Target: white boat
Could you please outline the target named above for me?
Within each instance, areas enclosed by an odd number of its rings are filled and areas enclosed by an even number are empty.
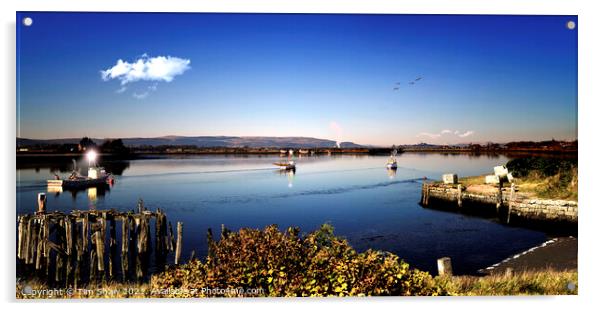
[[[112,184],[114,180],[113,176],[109,173],[105,172],[104,168],[98,167],[90,167],[88,171],[88,176],[81,176],[75,171],[66,179],[61,179],[59,175],[55,175],[55,179],[47,180],[47,186],[53,188],[60,187],[63,189],[84,189],[90,187],[99,186],[105,184]]]
[[[391,156],[387,162],[386,165],[387,169],[393,170],[397,169],[397,162],[395,157],[393,156]]]
[[[285,170],[294,170],[296,169],[296,165],[295,161],[289,160],[291,161],[283,162],[278,162],[272,163],[275,165],[280,167],[280,169]]]

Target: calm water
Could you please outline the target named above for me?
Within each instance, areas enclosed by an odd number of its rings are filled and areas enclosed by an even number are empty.
[[[101,163],[109,170],[117,174],[117,182],[112,188],[102,191],[94,189],[77,193],[65,192],[48,195],[48,209],[66,211],[89,208],[127,210],[134,209],[139,198],[143,198],[146,207],[153,210],[159,208],[165,210],[171,222],[184,221],[184,259],[193,249],[198,256],[205,257],[207,249],[205,237],[208,227],[218,236],[221,223],[233,230],[243,227],[259,228],[275,223],[281,228],[297,225],[304,232],[312,231],[327,222],[335,226],[335,234],[346,237],[355,248],[361,251],[370,248],[391,251],[418,268],[436,272],[436,258],[450,256],[453,260],[454,270],[459,273],[471,273],[548,239],[544,233],[528,229],[505,226],[493,220],[422,208],[418,203],[421,193],[421,179],[425,177],[439,179],[444,172],[455,172],[462,176],[490,173],[493,166],[506,163],[508,159],[503,156],[483,156],[424,154],[412,154],[398,156],[399,169],[393,174],[384,168],[387,156],[326,156],[297,158],[297,173],[284,173],[274,169],[271,163],[278,160],[278,156],[214,156],[172,157]],[[70,169],[70,163],[54,163],[26,164],[20,163],[17,168],[17,202],[18,214],[35,212],[37,192],[48,192],[45,180],[51,176],[51,171],[63,171],[65,176]]]

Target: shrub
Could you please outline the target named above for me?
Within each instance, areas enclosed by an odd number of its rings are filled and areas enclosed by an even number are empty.
[[[234,296],[244,296],[248,294],[247,289],[254,289],[250,295],[263,296],[318,296],[379,295],[433,295],[442,294],[435,285],[433,278],[426,272],[412,269],[396,255],[390,253],[371,250],[358,254],[345,240],[334,235],[332,226],[324,225],[318,230],[301,237],[297,228],[290,228],[282,233],[274,224],[262,230],[244,228],[236,233],[224,232],[218,242],[209,239],[209,254],[206,261],[194,260],[184,265],[174,267],[163,273],[153,276],[151,280],[151,290],[164,291],[163,296],[173,297]],[[215,292],[205,289],[240,289],[244,290]],[[170,292],[164,289],[175,289]]]
[[[514,176],[524,180],[539,181],[540,185],[535,189],[538,196],[546,198],[571,199],[577,200],[577,194],[578,177],[577,166],[577,159],[565,159],[534,157],[514,159],[508,162],[507,166]]]

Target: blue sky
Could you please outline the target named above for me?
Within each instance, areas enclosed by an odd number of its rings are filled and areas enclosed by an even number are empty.
[[[558,139],[577,139],[577,30],[567,29],[567,21],[577,22],[576,16],[472,16],[420,15],[188,14],[46,13],[17,13],[17,65],[18,136],[27,138],[94,137],[149,137],[169,135],[306,136],[377,145],[425,142],[444,143]],[[30,16],[34,24],[25,27],[20,21]],[[136,62],[142,65],[141,70],[132,69]],[[418,76],[423,78],[410,85]]]

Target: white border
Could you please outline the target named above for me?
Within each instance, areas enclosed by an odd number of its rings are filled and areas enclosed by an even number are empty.
[[[579,121],[580,203],[579,297],[536,297],[478,298],[464,297],[431,299],[390,297],[381,299],[273,299],[226,300],[221,299],[185,301],[178,308],[198,309],[203,308],[289,308],[304,309],[322,306],[365,309],[375,302],[375,308],[396,308],[400,307],[417,310],[427,308],[443,308],[453,310],[477,309],[482,310],[520,310],[528,308],[540,308],[566,310],[596,308],[600,301],[601,268],[597,267],[600,254],[600,226],[602,206],[595,200],[599,187],[600,166],[595,164],[600,155],[600,107],[602,100],[596,90],[601,88],[600,44],[599,33],[602,18],[595,1],[562,1],[558,0],[536,1],[513,0],[507,1],[476,1],[460,0],[408,1],[380,0],[364,1],[346,0],[320,1],[313,0],[299,1],[267,1],[224,0],[218,1],[167,0],[160,1],[138,0],[70,1],[66,0],[17,0],[0,2],[2,25],[0,91],[2,102],[2,149],[0,165],[0,193],[2,216],[2,243],[0,292],[5,302],[14,303],[14,257],[15,169],[14,148],[16,128],[15,107],[15,11],[125,11],[168,12],[278,12],[301,13],[377,13],[462,14],[524,14],[579,15],[577,28],[579,32]],[[9,306],[27,310],[36,308],[65,309],[88,308],[101,310],[110,307],[102,303],[89,303],[84,306],[72,302],[68,303],[47,303],[42,305],[27,303]],[[164,309],[168,300],[136,301],[128,300],[122,306],[127,308],[140,307]]]

